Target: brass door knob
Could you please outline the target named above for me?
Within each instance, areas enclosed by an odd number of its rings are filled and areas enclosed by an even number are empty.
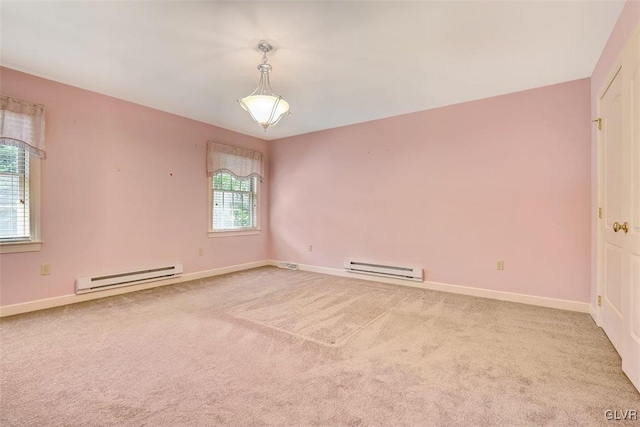
[[[628,222],[624,222],[620,227],[620,229],[624,231],[626,233],[628,233],[629,229],[629,225]]]
[[[616,221],[616,222],[613,223],[613,228],[614,232],[618,233],[617,232],[622,228],[621,224]]]

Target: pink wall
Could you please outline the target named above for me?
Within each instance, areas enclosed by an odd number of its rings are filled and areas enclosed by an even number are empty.
[[[1,93],[47,104],[48,159],[43,164],[42,226],[45,243],[40,252],[0,255],[0,306],[73,293],[75,277],[176,261],[184,262],[187,273],[270,258],[340,269],[346,257],[388,262],[415,263],[426,267],[427,280],[587,302],[591,275],[592,298],[595,293],[595,215],[595,135],[585,124],[595,113],[595,96],[624,41],[640,19],[640,1],[628,1],[589,83],[587,79],[275,141],[270,143],[188,119],[3,68]],[[207,238],[207,181],[204,175],[205,141],[214,140],[270,152],[271,181],[263,186],[261,219],[264,231],[261,235],[230,238]],[[51,276],[39,276],[39,266],[43,263],[52,264]],[[505,260],[504,272],[495,271],[495,260]],[[205,248],[205,256],[197,256],[197,248]],[[271,202],[271,230],[267,230]]]
[[[594,119],[598,115],[597,106],[598,95],[605,82],[607,75],[617,59],[619,53],[632,32],[640,22],[640,0],[628,0],[625,6],[591,76],[591,115]],[[591,229],[592,233],[591,246],[591,305],[596,306],[597,284],[596,280],[597,252],[596,244],[597,230],[597,209],[598,205],[597,194],[597,128],[594,124],[591,129],[591,212]]]
[[[272,240],[270,258],[339,269],[347,258],[424,266],[431,281],[585,302],[589,300],[590,190],[589,78],[552,86],[279,140],[271,143],[270,215]],[[505,271],[496,271],[496,260],[505,260]]]
[[[40,252],[1,255],[0,260],[0,306],[74,293],[75,277],[139,268],[169,262],[182,262],[187,273],[266,259],[268,243],[268,184],[263,185],[261,219],[264,230],[259,236],[208,238],[208,183],[205,167],[206,142],[210,140],[252,148],[267,154],[266,142],[261,140],[167,113],[3,68],[1,74],[3,94],[46,104],[46,122],[47,159],[42,162],[42,226],[44,243]],[[40,276],[41,263],[51,263],[51,276]],[[198,256],[198,248],[204,248],[204,256]]]

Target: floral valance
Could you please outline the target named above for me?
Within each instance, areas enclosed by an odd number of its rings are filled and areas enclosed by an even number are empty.
[[[248,149],[212,142],[208,142],[207,149],[207,172],[210,177],[219,172],[227,172],[240,178],[257,176],[261,181],[263,176],[262,167],[262,153]]]
[[[34,103],[2,95],[0,95],[0,145],[11,145],[26,149],[32,155],[41,158],[46,158],[45,147],[45,110],[44,105]]]

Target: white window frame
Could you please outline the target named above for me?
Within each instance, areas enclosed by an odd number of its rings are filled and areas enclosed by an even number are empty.
[[[41,159],[31,155],[29,159],[29,198],[30,220],[30,239],[0,242],[0,254],[40,251],[43,242],[41,239],[41,217],[40,213],[41,203]]]
[[[262,230],[260,227],[260,217],[261,199],[260,195],[261,191],[261,180],[256,178],[256,206],[255,208],[256,226],[252,227],[231,229],[213,229],[213,195],[214,191],[213,184],[213,176],[208,176],[207,179],[208,205],[208,236],[216,238],[221,237],[246,236],[251,235],[256,235],[260,234]]]

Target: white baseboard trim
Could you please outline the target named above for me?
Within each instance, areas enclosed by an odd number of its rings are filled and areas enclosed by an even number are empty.
[[[61,306],[123,294],[133,292],[195,280],[265,266],[271,264],[266,260],[247,263],[230,266],[209,270],[184,274],[176,278],[143,283],[141,284],[90,293],[80,294],[72,294],[29,302],[10,305],[0,307],[0,317],[4,317]]]
[[[362,274],[350,273],[340,269],[298,264],[300,270],[324,274],[399,285],[466,295],[504,301],[520,303],[564,310],[586,313],[590,312],[590,304],[588,303],[543,297],[477,288],[428,281],[422,282],[416,282],[397,279]],[[279,261],[273,260],[269,260],[269,265],[277,266]]]
[[[589,304],[589,313],[598,327],[601,327],[599,314],[599,310],[595,307],[593,305]]]
[[[422,282],[415,282],[369,275],[350,273],[340,269],[298,264],[299,270],[324,274],[398,285],[446,292],[499,300],[579,312],[590,313],[599,327],[599,321],[597,310],[588,303],[579,302],[543,297],[477,288],[428,281]],[[137,285],[83,294],[72,294],[29,302],[0,307],[0,317],[4,317],[102,298],[195,280],[270,265],[276,267],[279,261],[273,260],[263,260],[254,262],[236,265],[203,271],[184,274],[177,278],[145,283]]]

